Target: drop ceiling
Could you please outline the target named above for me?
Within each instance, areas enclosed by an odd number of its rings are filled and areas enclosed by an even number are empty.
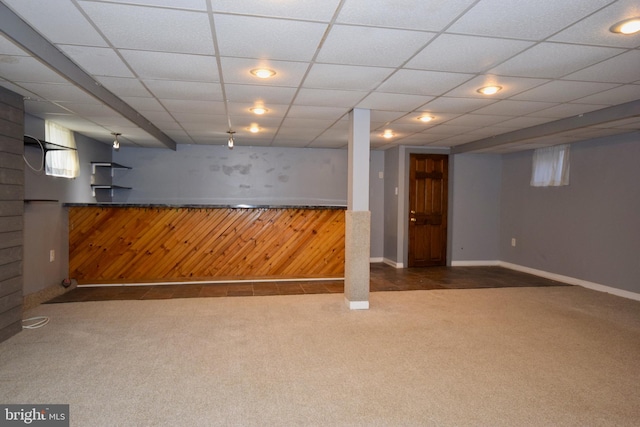
[[[610,26],[623,19],[640,16],[638,0],[322,0],[95,0],[1,0],[0,85],[24,96],[27,113],[50,120],[109,145],[114,131],[120,133],[123,146],[175,148],[176,144],[226,144],[229,129],[235,131],[235,145],[334,148],[347,147],[348,112],[354,108],[371,109],[371,147],[379,150],[401,145],[412,146],[451,147],[452,152],[508,152],[639,131],[640,127],[640,34],[626,36],[609,32]],[[261,67],[273,69],[277,75],[265,80],[253,76],[249,70]],[[501,85],[502,90],[493,96],[480,95],[476,89],[489,84]],[[259,117],[249,110],[262,104],[269,112]],[[417,119],[426,113],[434,118],[426,124]],[[381,136],[386,129],[392,130],[392,139]],[[255,134],[248,130],[253,123],[261,129]]]

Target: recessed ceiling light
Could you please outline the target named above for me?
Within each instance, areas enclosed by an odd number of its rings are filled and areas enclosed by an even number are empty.
[[[269,111],[267,109],[263,107],[252,107],[254,108],[250,108],[250,111],[257,115],[262,115]]]
[[[264,79],[272,77],[277,73],[273,70],[264,68],[260,68],[258,69],[253,69],[249,72],[253,75],[260,78]]]
[[[500,91],[503,88],[500,86],[488,86],[480,88],[476,91],[484,95],[493,95]]]
[[[637,18],[633,18],[621,21],[613,25],[610,29],[611,32],[624,34],[627,35],[634,34],[640,31],[640,17],[635,17]]]
[[[422,115],[418,117],[418,121],[419,120],[423,122],[429,122],[433,120],[434,118],[433,116],[429,115]]]
[[[395,135],[391,129],[386,129],[383,134],[382,136],[387,139],[393,138]]]
[[[256,124],[251,124],[251,126],[247,129],[252,133],[258,133],[260,130],[259,126]]]

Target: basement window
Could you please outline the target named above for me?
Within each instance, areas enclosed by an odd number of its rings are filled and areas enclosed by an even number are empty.
[[[569,184],[569,156],[570,150],[567,144],[541,148],[534,150],[533,158],[532,173],[530,185],[536,187],[565,186]]]
[[[75,178],[79,176],[80,169],[77,149],[73,133],[71,130],[47,120],[45,122],[45,140],[51,144],[55,144],[58,148],[48,150],[45,160],[45,174],[51,176],[69,178]]]

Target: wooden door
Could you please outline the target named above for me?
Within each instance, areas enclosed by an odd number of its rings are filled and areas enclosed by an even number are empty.
[[[409,235],[408,267],[421,267],[446,265],[447,235],[448,155],[422,154],[410,154]]]

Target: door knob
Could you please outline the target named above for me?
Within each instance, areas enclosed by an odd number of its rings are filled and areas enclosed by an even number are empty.
[[[417,212],[413,210],[410,211],[411,214],[415,214]]]
[[[416,222],[416,218],[410,218],[411,223],[412,222]]]

